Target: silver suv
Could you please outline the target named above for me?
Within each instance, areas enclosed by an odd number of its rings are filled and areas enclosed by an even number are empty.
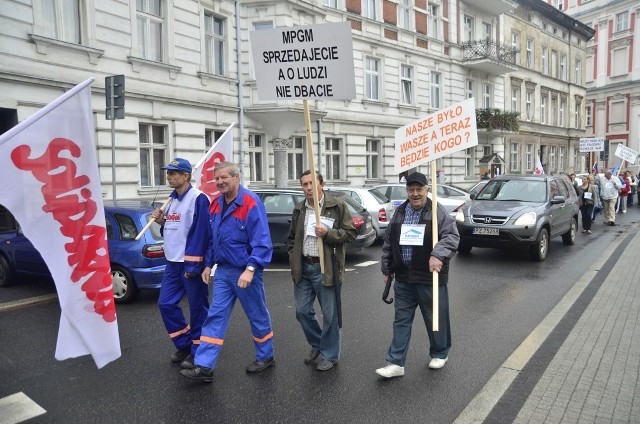
[[[565,245],[574,245],[578,224],[578,199],[570,180],[564,175],[502,175],[496,177],[487,183],[484,188],[462,207],[455,217],[460,235],[459,252],[468,254],[473,247],[507,248],[522,247],[528,248],[532,260],[543,261],[547,257],[550,237],[561,236]]]

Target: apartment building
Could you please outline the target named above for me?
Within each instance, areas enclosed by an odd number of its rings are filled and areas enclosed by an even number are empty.
[[[585,106],[585,120],[587,137],[605,137],[604,151],[591,154],[591,162],[598,160],[601,168],[617,166],[621,160],[614,155],[618,144],[622,144],[640,152],[640,34],[634,31],[640,27],[640,4],[633,0],[565,0],[554,5],[595,30],[595,36],[587,43],[586,62],[586,80],[587,94]],[[624,162],[623,166],[630,165]]]
[[[505,86],[511,87],[510,72],[520,72],[525,95],[526,65],[516,63],[517,56],[508,41],[512,31],[505,29],[518,2],[507,0],[299,0],[295,1],[91,0],[0,0],[0,132],[18,123],[74,85],[90,77],[96,78],[92,88],[97,150],[104,197],[113,198],[111,154],[114,147],[117,198],[156,197],[168,192],[160,167],[177,155],[196,163],[218,136],[234,121],[234,160],[240,164],[244,182],[250,186],[297,186],[299,173],[308,168],[302,102],[291,100],[265,101],[258,98],[248,33],[283,26],[317,25],[326,22],[351,22],[353,39],[356,98],[348,101],[309,101],[317,166],[329,184],[363,185],[398,180],[393,168],[394,129],[443,107],[473,96],[478,108],[505,110]],[[481,172],[491,166],[504,173],[510,134],[479,129],[479,146],[438,160],[436,166],[444,171],[445,181],[461,183],[477,180]],[[125,119],[115,120],[115,147],[111,141],[111,121],[105,120],[105,76],[123,74],[126,79]],[[559,89],[571,102],[578,91]]]

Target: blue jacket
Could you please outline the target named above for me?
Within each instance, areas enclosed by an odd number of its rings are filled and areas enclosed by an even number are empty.
[[[210,214],[210,223],[211,237],[206,256],[206,265],[211,267],[215,264],[222,266],[230,266],[241,268],[251,265],[259,270],[263,269],[270,263],[273,249],[268,224],[266,212],[263,202],[257,195],[240,185],[237,196],[231,203],[223,217],[224,194],[211,201]]]

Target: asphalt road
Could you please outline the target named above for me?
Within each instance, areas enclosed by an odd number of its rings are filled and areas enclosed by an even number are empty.
[[[379,270],[380,243],[348,259],[348,279],[343,288],[344,327],[342,360],[337,367],[323,374],[301,362],[308,349],[294,312],[292,286],[285,260],[275,260],[264,279],[275,333],[276,366],[259,375],[247,375],[243,369],[255,358],[248,322],[237,304],[212,385],[200,384],[184,379],[167,360],[174,349],[167,338],[156,307],[157,292],[143,292],[137,303],[118,307],[122,357],[98,371],[89,356],[57,363],[54,356],[60,309],[55,301],[2,311],[2,304],[32,290],[39,295],[46,291],[47,283],[31,281],[0,295],[0,399],[21,391],[47,411],[30,423],[144,423],[205,422],[236,423],[258,422],[271,423],[330,422],[341,423],[452,422],[517,346],[549,312],[603,250],[617,239],[640,214],[637,208],[630,208],[630,213],[617,219],[622,225],[608,228],[598,221],[591,236],[578,235],[576,246],[564,247],[560,239],[553,239],[549,256],[544,263],[531,262],[525,253],[473,248],[471,255],[456,255],[452,261],[449,289],[451,302],[453,345],[448,364],[439,371],[428,370],[427,337],[421,319],[416,319],[404,377],[385,381],[373,372],[383,364],[391,333],[393,307],[380,301],[383,286]]]

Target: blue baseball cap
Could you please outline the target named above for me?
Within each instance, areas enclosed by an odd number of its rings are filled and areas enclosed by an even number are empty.
[[[164,170],[168,170],[179,171],[183,172],[192,173],[192,167],[189,161],[185,159],[181,158],[176,158],[165,166],[160,169]]]

